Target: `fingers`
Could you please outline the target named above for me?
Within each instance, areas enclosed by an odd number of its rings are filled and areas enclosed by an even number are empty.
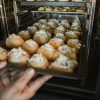
[[[7,62],[6,61],[2,61],[1,63],[0,61],[0,69],[4,68],[6,66]]]
[[[36,72],[32,69],[30,68],[26,70],[20,78],[16,81],[12,87],[11,91],[13,92],[18,91],[23,91],[23,90],[31,79],[35,73]]]
[[[25,99],[29,99],[30,98],[34,95],[35,95],[35,94],[40,87],[53,76],[45,75],[47,76],[43,76],[30,83],[28,87],[27,86],[23,93],[23,97],[25,97]]]

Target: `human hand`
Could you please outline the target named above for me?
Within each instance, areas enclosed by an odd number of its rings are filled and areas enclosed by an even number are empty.
[[[35,74],[35,71],[32,69],[30,68],[24,72],[22,76],[21,74],[21,76],[18,80],[8,87],[1,93],[0,100],[28,100],[33,96],[34,96],[38,89],[47,81],[52,77],[50,76],[44,76],[40,77],[35,80],[31,82],[30,81]]]

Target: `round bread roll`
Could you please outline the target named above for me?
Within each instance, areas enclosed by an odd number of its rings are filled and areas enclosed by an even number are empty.
[[[47,58],[41,54],[35,54],[28,60],[30,61],[28,61],[30,66],[36,68],[38,68],[47,69],[49,65]]]
[[[21,31],[17,34],[20,36],[25,40],[26,40],[30,39],[30,35],[28,31],[26,30],[22,30],[24,31]]]
[[[57,24],[53,22],[48,22],[48,26],[49,24],[53,30],[57,28]]]
[[[48,44],[45,44],[43,45],[39,48],[38,53],[42,53],[47,59],[48,57],[48,60],[53,60],[53,57],[56,51],[52,45]]]
[[[73,31],[67,31],[69,32],[65,32],[65,37],[66,35],[67,40],[70,39],[76,39],[74,38],[78,39],[78,35]]]
[[[32,25],[38,28],[36,29],[40,29],[42,25],[41,23],[35,23]]]
[[[55,29],[54,33],[56,34],[60,33],[64,33],[65,32],[65,28],[63,26],[59,26]]]
[[[67,45],[73,48],[75,48],[79,50],[81,46],[80,41],[77,39],[70,39],[67,41]]]
[[[28,53],[21,48],[20,47],[17,49],[15,48],[11,49],[11,50],[8,54],[8,60],[9,62],[19,64],[24,64],[22,65],[27,64],[28,60],[30,57],[29,53]]]
[[[45,19],[40,19],[38,22],[42,24],[47,24],[47,20]]]
[[[34,35],[38,30],[37,27],[33,26],[29,27],[26,29],[29,31],[30,35]]]
[[[53,11],[52,7],[48,6],[46,6],[45,9],[45,11],[49,11],[47,12],[52,11]]]
[[[0,48],[0,61],[7,60],[8,56],[8,54],[7,50],[1,47]]]
[[[45,29],[43,30],[47,31],[52,34],[53,32],[53,31],[50,25],[46,24],[43,24],[41,27],[41,29]]]
[[[39,47],[37,43],[31,39],[26,41],[25,41],[23,45],[22,46],[23,49],[29,53],[32,54],[36,53],[36,51],[37,51]]]
[[[40,7],[39,6],[38,11],[44,11],[46,9],[44,7]]]
[[[70,25],[68,21],[66,20],[61,20],[61,23],[59,23],[60,26],[64,26],[64,28],[69,29],[70,29]]]
[[[50,39],[49,44],[50,44],[55,48],[57,48],[65,43],[64,42],[62,39],[58,38],[52,38],[54,39]]]
[[[59,47],[58,46],[58,50],[64,55],[65,55],[71,59],[76,60],[77,62],[77,57],[76,53],[73,48],[70,47],[66,45],[64,45]]]
[[[57,60],[50,64],[52,65],[49,66],[49,70],[50,69],[57,71],[69,72],[73,72],[75,68],[76,68],[78,64],[77,61],[71,60],[67,57],[63,55],[60,55],[57,59]]]
[[[73,30],[80,31],[81,29],[81,28],[78,22],[76,21],[74,21],[71,26],[71,30]]]
[[[10,48],[17,48],[22,46],[24,42],[24,40],[19,36],[15,34],[11,34],[13,35],[9,35],[9,36],[6,40],[6,46]]]
[[[47,43],[49,40],[51,35],[49,35],[51,34],[46,31],[42,29],[38,31],[37,31],[34,36],[34,39],[37,43],[42,44]]]
[[[58,25],[59,24],[59,20],[55,19],[51,19],[47,22],[53,22],[57,24]]]
[[[63,40],[64,41],[66,41],[66,37],[63,35],[65,34],[59,33],[55,35],[54,38],[59,38]]]

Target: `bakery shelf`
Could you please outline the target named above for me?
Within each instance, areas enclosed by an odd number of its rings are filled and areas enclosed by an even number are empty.
[[[53,2],[47,1],[49,2],[43,1],[37,1],[39,2],[31,1],[20,1],[20,5],[27,6],[25,5],[30,6],[71,6],[69,7],[74,6],[80,7],[85,6],[86,6],[86,2]]]
[[[88,13],[84,13],[74,12],[58,12],[50,11],[52,12],[46,11],[30,11],[33,13],[44,13],[57,14],[61,14],[74,15],[88,15]]]
[[[48,11],[31,11],[31,13],[38,13],[51,14],[60,14],[73,15],[89,15],[89,13],[87,12],[82,13],[78,12],[60,12]],[[21,15],[25,13],[28,13],[28,11],[20,11],[16,13],[18,14],[16,15]]]

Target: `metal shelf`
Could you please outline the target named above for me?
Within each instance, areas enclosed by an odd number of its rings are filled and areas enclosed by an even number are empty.
[[[56,14],[60,14],[73,15],[88,15],[88,13],[84,13],[74,12],[58,12],[50,11],[52,12],[46,11],[30,11],[33,13],[43,13]]]
[[[38,13],[51,14],[60,14],[73,15],[89,15],[89,13],[87,12],[82,13],[78,12],[60,12],[48,11],[31,11],[31,13]],[[21,15],[25,13],[28,13],[28,11],[20,11],[16,13],[18,14],[16,15]]]
[[[31,1],[20,1],[20,5],[27,6],[25,5],[30,6],[67,6],[71,7],[75,6],[79,7],[86,6],[86,2],[53,2],[47,1],[49,2],[43,1],[37,1],[39,2]]]

